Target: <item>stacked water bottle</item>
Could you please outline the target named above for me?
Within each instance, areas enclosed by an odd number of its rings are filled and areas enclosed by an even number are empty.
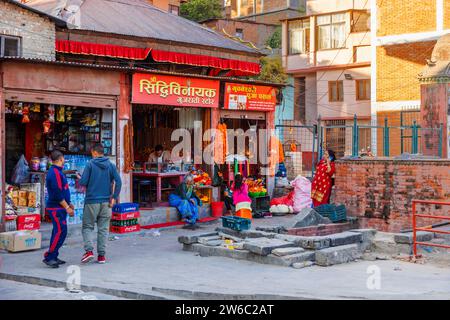
[[[78,224],[82,223],[83,210],[84,206],[85,192],[78,186],[77,179],[72,175],[68,175],[67,178],[68,183],[71,196],[71,201],[75,208],[73,217],[67,217],[67,224]],[[73,170],[77,171],[81,175],[84,169],[91,157],[82,155],[66,155],[65,158],[64,171]],[[47,202],[48,198],[47,188],[45,188],[45,198]]]

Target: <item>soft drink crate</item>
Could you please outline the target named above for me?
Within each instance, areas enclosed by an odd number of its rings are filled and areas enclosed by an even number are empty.
[[[125,226],[121,227],[111,226],[110,228],[110,232],[113,233],[123,234],[124,233],[138,232],[141,230],[139,224],[131,226]]]
[[[128,220],[112,220],[111,222],[111,226],[117,227],[132,226],[137,225],[138,223],[138,219],[130,219]]]
[[[115,213],[120,213],[135,212],[139,211],[139,205],[135,203],[122,203],[114,206],[112,210],[114,214]]]
[[[140,217],[140,212],[136,212],[118,213],[114,212],[113,211],[111,220],[116,220],[121,221],[125,220],[136,219]]]
[[[39,214],[31,214],[27,215],[22,215],[18,216],[16,220],[18,224],[28,223],[39,222],[41,221],[41,218]]]
[[[40,221],[34,221],[36,222],[24,223],[17,223],[17,230],[39,230],[40,228]]]

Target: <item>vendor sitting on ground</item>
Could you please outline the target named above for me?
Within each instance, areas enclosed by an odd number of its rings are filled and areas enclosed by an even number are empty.
[[[169,195],[169,205],[173,207],[177,208],[181,216],[182,221],[187,223],[189,226],[193,227],[198,219],[198,207],[196,206],[201,206],[202,204],[200,200],[196,194],[194,190],[194,180],[192,175],[189,174],[185,176],[184,181],[180,184],[178,186],[173,193]]]
[[[243,181],[243,177],[241,174],[237,174],[231,189],[232,193],[233,202],[235,206],[236,215],[240,217],[250,219],[252,218],[251,209],[251,204],[252,200],[250,198],[248,194],[248,185]]]
[[[155,148],[154,152],[153,152],[149,155],[148,162],[155,163],[165,163],[170,162],[171,156],[170,158],[170,153],[169,151],[165,151],[162,145],[156,145]]]

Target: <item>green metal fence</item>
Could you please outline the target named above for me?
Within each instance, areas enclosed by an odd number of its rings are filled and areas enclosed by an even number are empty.
[[[353,120],[318,121],[316,125],[299,125],[297,121],[284,121],[282,125],[276,125],[276,133],[282,144],[286,157],[286,167],[296,175],[313,176],[315,167],[323,155],[324,150],[329,148],[334,150],[338,159],[348,155],[354,157],[363,156],[395,157],[405,153],[416,154],[443,158],[443,139],[446,128],[442,125],[436,128],[423,128],[414,121],[409,125],[391,126],[387,117],[381,124],[358,120],[355,115]]]

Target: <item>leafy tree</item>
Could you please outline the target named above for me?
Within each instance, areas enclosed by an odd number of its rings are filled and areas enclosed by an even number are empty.
[[[182,4],[181,3],[180,11],[180,15],[190,20],[194,21],[199,22],[210,19],[217,18],[222,18],[222,6],[220,0],[191,0],[187,2]]]
[[[288,77],[284,70],[280,56],[276,56],[274,57],[265,57],[261,59],[261,70],[260,74],[258,78],[260,80],[271,82],[282,83],[286,83]]]
[[[267,39],[266,44],[268,46],[274,49],[277,48],[281,48],[282,35],[282,31],[281,26],[277,26],[274,31],[272,35]]]

